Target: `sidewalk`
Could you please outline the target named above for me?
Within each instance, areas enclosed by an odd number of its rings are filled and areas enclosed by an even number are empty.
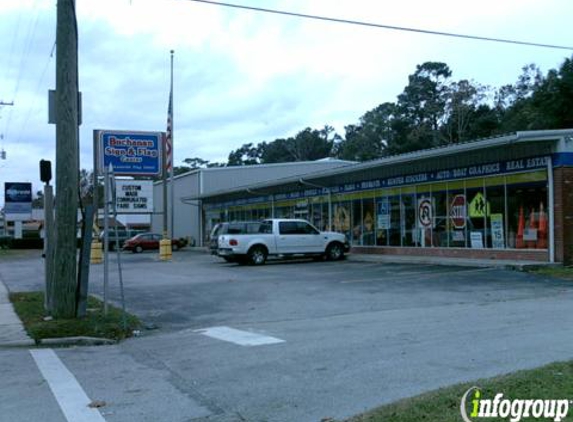
[[[493,259],[476,259],[430,256],[415,256],[393,255],[350,253],[347,258],[352,261],[383,263],[408,264],[444,265],[451,266],[486,267],[491,267],[523,271],[536,268],[543,266],[560,266],[560,263],[555,263],[532,261],[497,260]]]
[[[9,300],[8,291],[3,281],[0,279],[0,347],[21,347],[34,346],[35,343],[27,334],[22,323],[16,314]]]

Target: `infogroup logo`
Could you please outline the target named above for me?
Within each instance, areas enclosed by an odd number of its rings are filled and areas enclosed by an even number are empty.
[[[482,393],[479,387],[474,386],[467,390],[463,395],[460,406],[460,412],[462,417],[465,422],[474,422],[478,419],[485,418],[508,418],[510,422],[518,422],[523,418],[533,418],[543,420],[551,420],[555,422],[559,422],[567,416],[571,401],[567,399],[553,399],[549,400],[543,399],[504,399],[503,393],[496,393],[493,399],[487,399],[482,397]],[[472,399],[469,407],[468,405],[468,399]],[[467,414],[468,407],[472,410]]]

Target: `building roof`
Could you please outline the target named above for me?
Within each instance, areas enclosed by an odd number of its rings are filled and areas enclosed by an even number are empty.
[[[268,190],[275,187],[291,183],[303,183],[312,186],[312,182],[323,178],[348,174],[381,167],[392,166],[440,157],[444,157],[518,144],[529,143],[557,141],[563,138],[573,141],[573,129],[556,130],[524,131],[483,139],[426,149],[382,158],[332,169],[320,170],[295,177],[291,176],[270,181],[247,185],[231,189],[216,191],[195,197],[181,198],[185,200],[214,198],[241,192],[267,194],[271,192],[259,192],[263,189]],[[315,187],[323,187],[316,184]]]
[[[179,179],[191,176],[191,175],[203,172],[205,173],[218,172],[223,172],[233,170],[241,170],[248,171],[254,169],[268,168],[271,169],[281,167],[311,165],[321,166],[326,165],[332,167],[333,164],[339,164],[343,166],[355,164],[357,163],[354,161],[343,160],[331,157],[326,157],[321,159],[310,161],[299,161],[275,163],[234,166],[215,167],[199,168],[193,169],[185,173],[175,176],[174,179]],[[161,184],[162,180],[154,182],[154,184]]]

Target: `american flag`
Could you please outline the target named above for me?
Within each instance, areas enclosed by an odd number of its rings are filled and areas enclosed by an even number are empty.
[[[172,172],[172,165],[173,145],[172,141],[173,141],[172,133],[173,125],[172,127],[173,119],[173,90],[171,86],[169,98],[167,125],[165,144],[166,150],[166,165],[165,167],[167,172]]]

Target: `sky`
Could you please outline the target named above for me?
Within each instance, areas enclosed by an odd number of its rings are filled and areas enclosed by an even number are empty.
[[[461,39],[317,21],[221,7],[184,0],[76,0],[79,37],[79,82],[83,101],[80,134],[80,167],[92,169],[93,129],[152,131],[165,131],[170,83],[170,50],[174,50],[174,163],[179,166],[186,157],[198,157],[215,162],[225,162],[229,152],[246,143],[267,141],[292,136],[307,127],[320,128],[330,124],[343,136],[345,125],[356,123],[363,114],[384,102],[395,101],[418,64],[428,61],[446,62],[451,69],[453,80],[467,79],[496,88],[516,81],[525,64],[534,63],[545,73],[573,55],[573,50],[548,49]],[[0,160],[0,187],[6,182],[32,182],[34,192],[42,189],[37,162],[42,159],[55,160],[55,126],[48,123],[48,90],[55,88],[55,64],[56,0],[0,0],[0,100],[14,106],[0,106],[0,150],[6,151],[6,160]],[[390,25],[559,45],[573,45],[572,2],[568,0],[482,0],[478,2],[403,0],[398,2],[378,0],[228,0],[239,4]]]

